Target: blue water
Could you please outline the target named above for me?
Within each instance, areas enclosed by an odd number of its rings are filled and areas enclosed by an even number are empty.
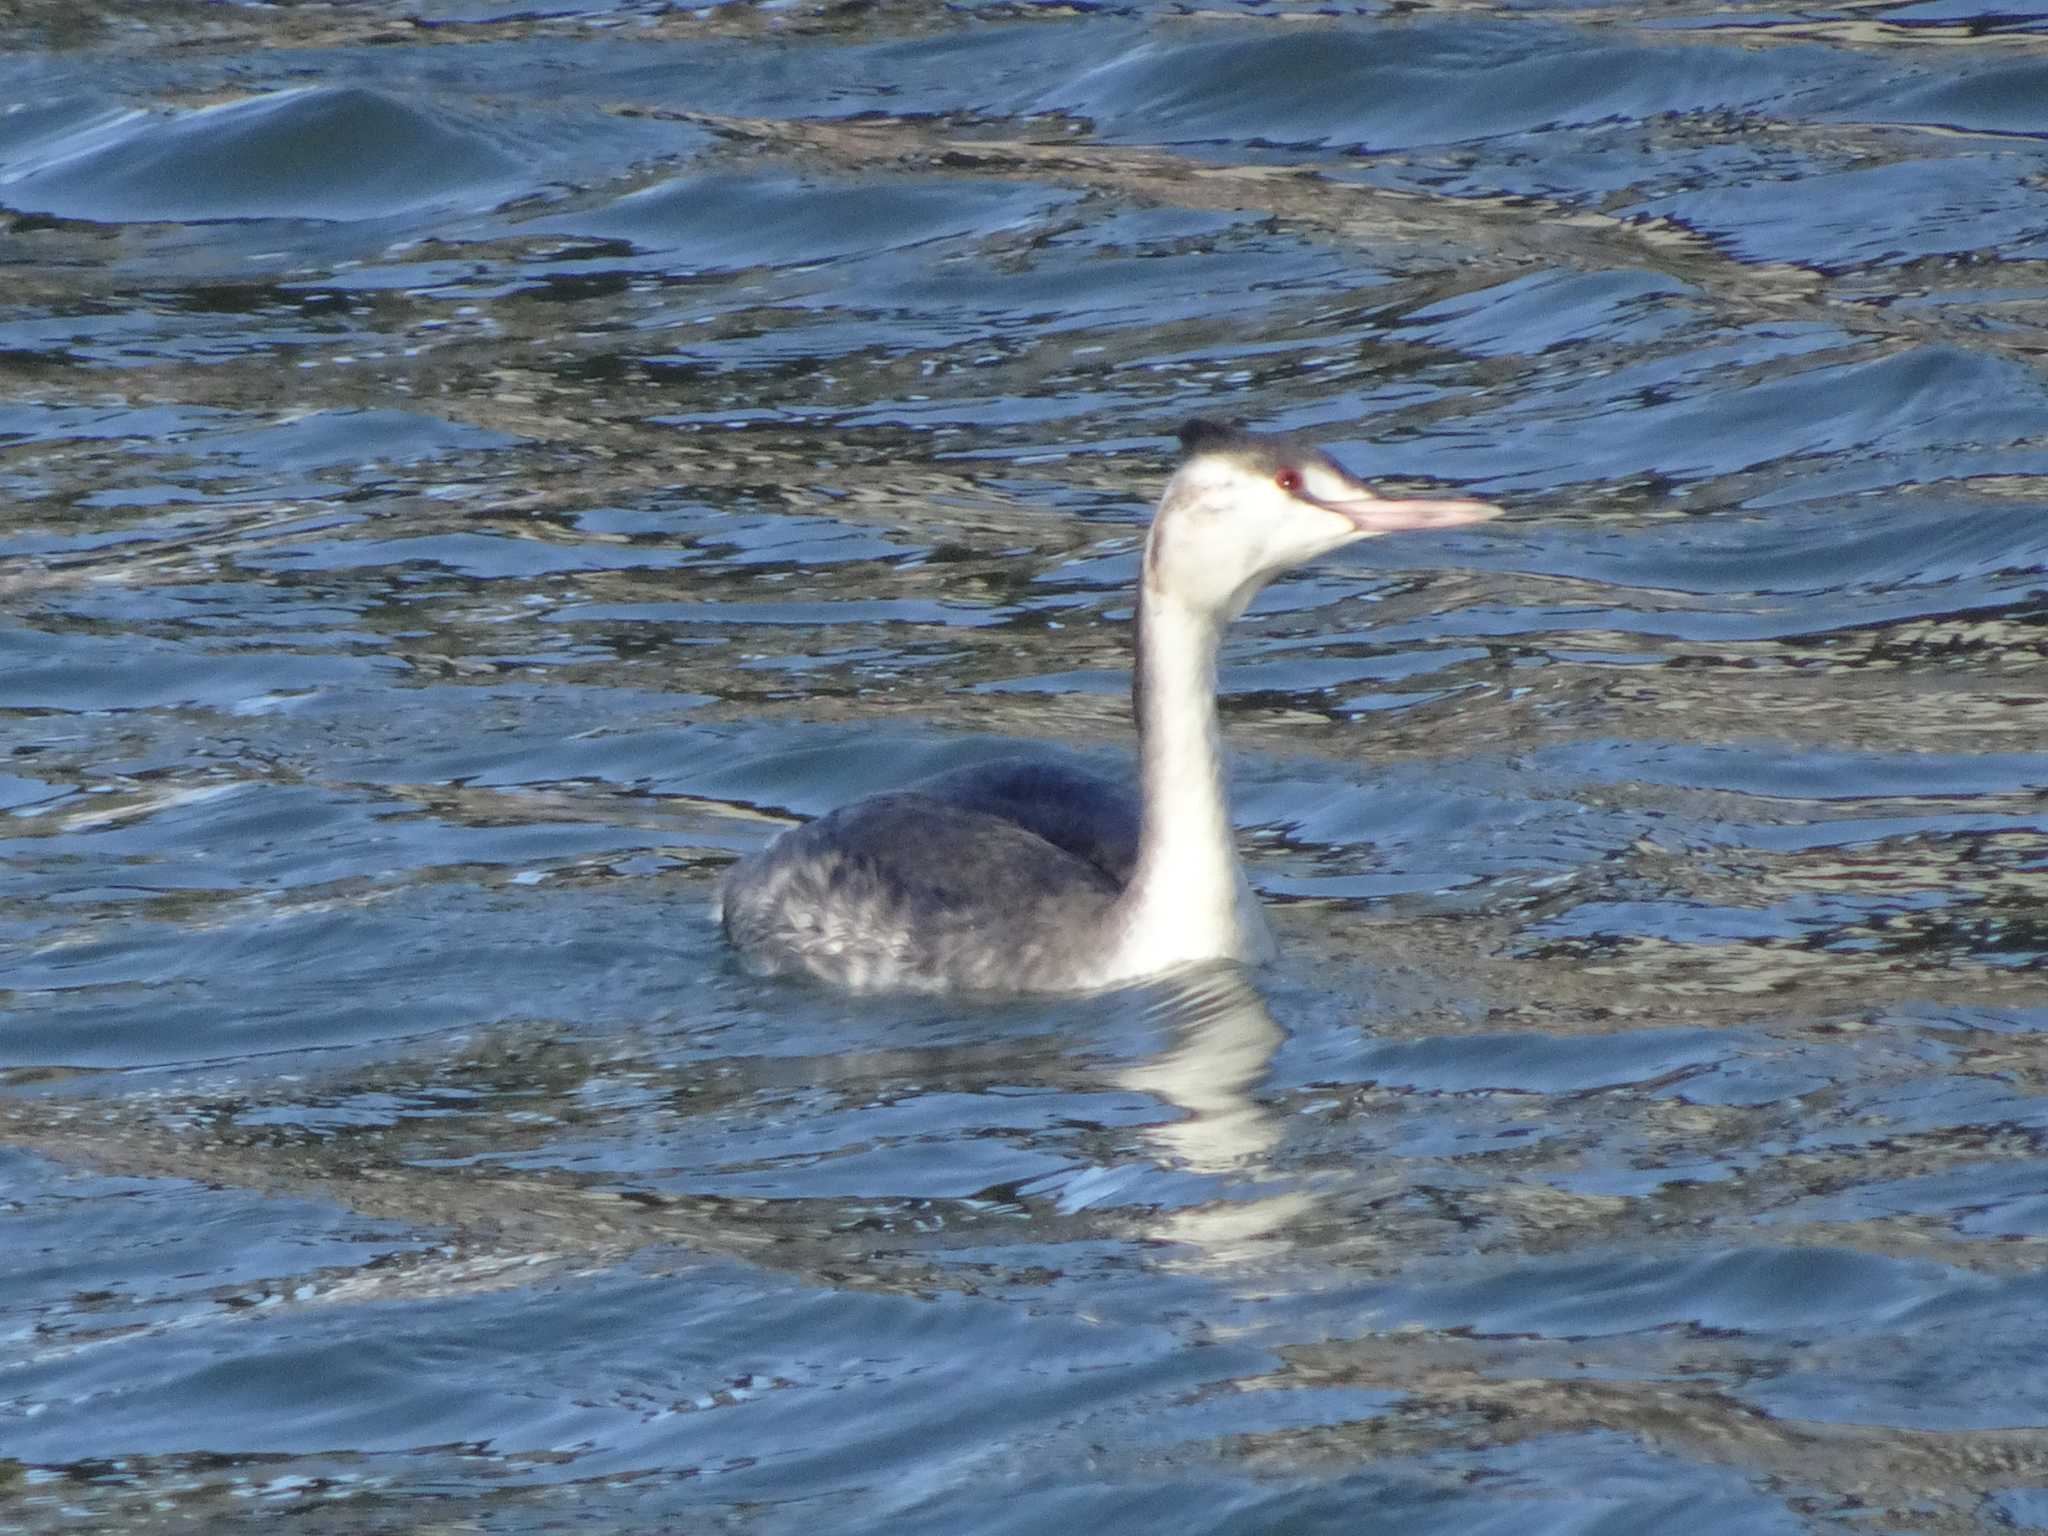
[[[0,26],[0,1532],[227,1530],[1584,1533],[2048,1530],[2048,24],[1946,3],[1828,9],[1132,7],[370,3],[344,7],[44,6]],[[717,870],[797,817],[1028,741],[1114,771],[1127,762],[1128,587],[1177,424],[1197,412],[1317,432],[1362,473],[1500,500],[1500,523],[1366,544],[1280,582],[1230,635],[1222,680],[1243,845],[1286,952],[1277,966],[1046,1004],[844,998],[740,974],[706,914]]]

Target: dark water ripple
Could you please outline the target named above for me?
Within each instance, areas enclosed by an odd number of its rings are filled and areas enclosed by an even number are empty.
[[[659,1530],[1987,1531],[2048,1528],[2048,1054],[2048,36],[2038,18],[1936,3],[1821,9],[778,5],[122,4],[0,19],[0,1280],[0,1530]],[[1173,427],[1196,410],[1318,430],[1367,473],[1475,487],[1513,515],[1461,536],[1377,543],[1279,585],[1231,635],[1223,665],[1240,823],[1287,952],[1274,971],[1028,1006],[838,998],[739,977],[704,914],[715,871],[795,816],[1028,739],[1121,766],[1128,584]]]

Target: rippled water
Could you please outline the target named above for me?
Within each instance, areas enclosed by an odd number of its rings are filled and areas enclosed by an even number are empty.
[[[1176,1531],[1620,1532],[2048,1529],[2048,25],[1940,1],[1817,8],[755,5],[380,3],[35,5],[7,20],[0,78],[0,1529]],[[1123,764],[1127,583],[1176,424],[1196,411],[1319,431],[1362,473],[1467,487],[1512,509],[1483,530],[1371,543],[1279,584],[1232,634],[1224,665],[1240,824],[1287,955],[1276,968],[1047,1005],[852,1000],[738,974],[705,913],[715,871],[795,816],[1025,740]]]

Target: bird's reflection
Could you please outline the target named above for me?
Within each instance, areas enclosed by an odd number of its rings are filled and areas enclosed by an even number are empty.
[[[1144,990],[1145,1019],[1166,1033],[1166,1044],[1157,1054],[1113,1073],[1117,1085],[1152,1096],[1182,1113],[1146,1132],[1165,1164],[1189,1171],[1228,1177],[1233,1186],[1228,1197],[1156,1213],[1154,1237],[1185,1246],[1197,1265],[1227,1264],[1285,1247],[1287,1226],[1313,1204],[1312,1192],[1281,1176],[1272,1157],[1286,1131],[1286,1117],[1255,1094],[1286,1035],[1264,1001],[1237,966],[1212,966],[1184,973]]]

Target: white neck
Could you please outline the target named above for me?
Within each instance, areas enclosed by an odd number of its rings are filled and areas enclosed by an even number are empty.
[[[1118,978],[1148,975],[1202,960],[1227,959],[1255,962],[1271,958],[1275,946],[1239,864],[1226,791],[1216,708],[1216,671],[1222,621],[1218,615],[1198,610],[1141,582],[1137,615],[1133,701],[1140,741],[1142,817],[1136,866],[1130,884],[1116,907],[1112,966]]]

